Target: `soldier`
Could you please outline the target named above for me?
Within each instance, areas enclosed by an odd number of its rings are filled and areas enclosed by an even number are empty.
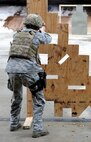
[[[46,86],[46,74],[44,70],[42,68],[40,64],[40,61],[38,53],[38,49],[40,44],[48,44],[50,43],[52,39],[50,35],[49,34],[45,32],[45,26],[43,21],[41,17],[37,14],[29,14],[25,19],[24,25],[25,25],[23,29],[20,31],[16,32],[14,36],[13,41],[11,44],[10,50],[9,53],[9,59],[7,63],[6,70],[7,73],[9,77],[8,82],[8,87],[12,92],[13,90],[13,98],[11,104],[11,110],[10,115],[11,113],[10,120],[10,131],[14,131],[19,129],[21,127],[20,120],[20,116],[22,101],[22,88],[23,84],[24,86],[29,88],[32,94],[33,106],[33,125],[32,123],[33,128],[32,137],[36,138],[37,137],[44,136],[50,133],[48,131],[44,129],[42,117],[43,111],[45,104],[45,100],[43,92],[43,88],[47,87]]]

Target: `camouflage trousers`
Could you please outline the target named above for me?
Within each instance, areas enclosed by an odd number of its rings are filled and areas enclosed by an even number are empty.
[[[11,89],[13,92],[13,99],[11,101],[11,110],[10,115],[11,113],[10,121],[10,125],[17,126],[19,123],[20,119],[20,115],[22,104],[23,94],[22,96],[23,92],[22,93],[23,89],[23,85],[29,88],[30,85],[36,82],[39,78],[39,76],[38,75],[32,76],[29,74],[21,74],[17,73],[19,74],[7,74],[9,75],[9,79],[11,84]],[[40,130],[44,129],[43,128],[43,123],[42,116],[45,104],[45,100],[43,92],[43,90],[42,90],[40,91],[39,91],[34,94],[32,94],[33,106],[33,124],[32,122],[33,131]]]

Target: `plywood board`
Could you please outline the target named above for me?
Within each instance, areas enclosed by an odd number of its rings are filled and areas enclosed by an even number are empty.
[[[72,114],[74,115],[78,115],[89,105],[91,105],[91,78],[88,73],[89,69],[89,56],[83,55],[85,56],[79,55],[79,45],[68,45],[69,33],[68,24],[58,24],[58,20],[57,13],[48,13],[47,8],[47,0],[34,0],[36,1],[31,0],[31,1],[32,2],[28,1],[28,13],[37,13],[41,15],[44,19],[46,23],[46,30],[53,33],[57,32],[58,36],[58,44],[42,45],[41,45],[39,49],[39,53],[48,54],[48,65],[42,65],[47,74],[47,75],[52,76],[50,77],[56,76],[55,78],[47,79],[47,87],[44,91],[44,94],[47,101],[54,101],[54,110],[55,116],[62,116],[62,108],[72,108]],[[29,96],[30,92],[28,90],[28,101],[27,99],[28,105],[28,116],[33,114],[32,113],[32,108],[31,110],[32,103],[30,95]]]
[[[32,97],[31,93],[29,89],[27,89],[27,117],[32,117],[33,113],[32,98]]]
[[[58,18],[58,14],[56,13],[49,13],[48,10],[48,1],[46,0],[32,0],[27,2],[28,8],[28,13],[36,13],[40,15],[43,19],[46,25],[46,31],[48,32],[55,33],[56,32],[57,34],[57,28]]]

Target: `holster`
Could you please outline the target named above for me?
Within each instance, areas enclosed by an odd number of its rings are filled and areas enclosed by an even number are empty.
[[[7,88],[11,90],[12,91],[13,91],[13,87],[10,81],[10,79],[8,79]]]
[[[43,86],[43,88],[46,88],[46,76],[47,76],[46,72],[39,72],[38,74],[40,78],[40,81]]]

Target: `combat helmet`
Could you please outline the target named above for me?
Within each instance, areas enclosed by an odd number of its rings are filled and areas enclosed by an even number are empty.
[[[30,24],[39,28],[41,28],[44,22],[43,21],[41,16],[37,14],[29,14],[25,19],[25,20],[24,22],[25,26]]]

